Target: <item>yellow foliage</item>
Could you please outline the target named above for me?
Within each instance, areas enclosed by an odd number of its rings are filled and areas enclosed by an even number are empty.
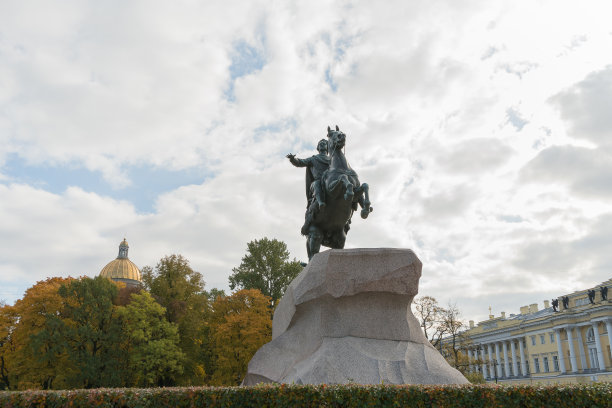
[[[239,385],[246,373],[248,363],[257,350],[264,344],[271,340],[272,322],[269,311],[270,298],[262,294],[258,289],[245,289],[226,297],[218,297],[213,304],[213,312],[211,320],[211,327],[213,339],[213,354],[216,362],[212,380],[214,385]]]
[[[17,301],[10,311],[13,315],[13,326],[9,329],[11,333],[10,337],[11,349],[6,356],[6,363],[11,389],[50,388],[63,380],[67,374],[65,365],[67,360],[66,354],[58,356],[57,362],[41,361],[39,354],[45,351],[32,346],[32,336],[40,332],[46,325],[48,315],[60,316],[63,308],[63,299],[58,293],[59,286],[70,282],[72,278],[51,277],[44,281],[40,281],[27,290],[23,298]],[[43,349],[48,345],[42,344]]]

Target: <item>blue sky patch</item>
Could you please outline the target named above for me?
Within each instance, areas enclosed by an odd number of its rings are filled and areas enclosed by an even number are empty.
[[[506,112],[507,118],[509,123],[514,127],[515,127],[517,131],[521,131],[524,126],[529,122],[520,116],[519,112],[511,108],[510,108],[506,110]]]
[[[325,72],[325,80],[326,82],[330,87],[333,92],[336,92],[337,90],[337,84],[331,74],[330,68],[328,67]]]
[[[128,176],[131,181],[129,186],[119,189],[113,187],[96,171],[91,171],[76,163],[60,165],[31,165],[16,155],[10,155],[0,171],[9,178],[8,182],[22,183],[57,194],[61,194],[69,187],[75,186],[87,191],[118,200],[126,200],[133,204],[139,213],[154,213],[154,204],[157,197],[161,194],[185,185],[200,184],[213,175],[202,168],[195,168],[173,171],[149,165],[127,166],[122,169]]]
[[[236,79],[242,77],[252,74],[261,70],[267,62],[266,57],[265,37],[262,30],[258,38],[262,46],[257,47],[250,44],[243,40],[236,42],[231,53],[232,55],[232,62],[229,68],[230,76],[230,83],[225,93],[226,98],[230,101],[235,101],[234,86]]]

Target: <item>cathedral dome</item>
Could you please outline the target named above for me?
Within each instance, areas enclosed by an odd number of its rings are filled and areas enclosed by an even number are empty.
[[[139,286],[141,283],[141,274],[139,268],[132,262],[128,259],[128,250],[129,246],[125,239],[119,244],[119,253],[116,259],[108,263],[100,272],[100,276],[108,278],[117,281],[125,282],[128,286]]]

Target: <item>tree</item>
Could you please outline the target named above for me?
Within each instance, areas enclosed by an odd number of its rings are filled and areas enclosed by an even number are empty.
[[[289,261],[290,255],[284,242],[264,237],[260,240],[253,240],[247,244],[247,253],[242,259],[240,266],[232,269],[233,273],[229,278],[230,289],[257,289],[262,293],[271,298],[271,304],[274,308],[285,291],[287,287],[303,268],[298,260]]]
[[[47,322],[47,328],[57,325],[60,336],[45,330],[40,335],[58,341],[60,337],[69,358],[76,368],[76,374],[71,376],[69,385],[74,388],[79,387],[87,388],[110,387],[121,386],[126,380],[121,376],[126,373],[125,350],[121,350],[122,342],[122,335],[120,321],[116,318],[118,306],[112,304],[118,294],[118,288],[115,283],[105,278],[99,276],[93,279],[86,277],[75,280],[59,288],[58,292],[64,300],[64,309],[61,316],[50,316]]]
[[[14,330],[17,320],[13,307],[6,305],[3,301],[0,305],[0,390],[8,390],[10,385],[9,372],[8,366],[11,356],[14,351],[12,340],[12,333]]]
[[[189,261],[181,255],[170,255],[163,258],[158,262],[154,270],[149,267],[143,267],[142,272],[144,286],[165,309],[168,321],[178,325],[180,348],[186,355],[183,375],[177,378],[177,382],[182,385],[196,385],[205,383],[211,371],[211,349],[209,331],[207,321],[210,311],[208,296],[204,288],[205,284],[201,274],[193,270],[189,265]]]
[[[182,256],[173,254],[174,255],[166,256],[159,261],[154,271],[148,266],[143,268],[142,273],[142,278],[145,289],[155,296],[161,305],[165,307],[169,321],[174,322],[179,322],[187,311],[195,299],[205,300],[204,288],[205,284],[201,274],[193,270],[189,265],[189,261]]]
[[[443,334],[441,323],[441,317],[444,310],[443,308],[439,306],[436,299],[430,296],[424,296],[415,299],[413,303],[416,317],[418,318],[426,338],[431,342],[434,347],[438,347],[440,341]]]
[[[442,310],[440,322],[441,330],[447,336],[443,342],[449,356],[447,359],[455,368],[464,370],[468,363],[466,354],[462,352],[462,333],[466,327],[464,322],[461,319],[461,313],[455,304],[450,304],[449,302],[448,308]]]
[[[138,294],[142,292],[142,287],[138,286],[129,286],[122,282],[115,282],[118,287],[118,294],[114,300],[114,304],[118,306],[124,306],[130,303],[132,298],[132,294]]]
[[[126,349],[130,362],[130,385],[144,387],[169,385],[175,382],[175,377],[183,372],[184,353],[179,349],[179,338],[177,325],[167,321],[164,308],[156,302],[150,294],[144,291],[139,294],[134,292],[131,296],[131,303],[118,309],[118,317],[122,322],[124,335],[127,345]]]
[[[262,294],[258,289],[240,290],[228,297],[218,297],[213,304],[213,314],[211,318],[211,326],[214,343],[215,370],[212,377],[213,384],[220,385],[239,385],[246,374],[248,362],[260,347],[271,340],[272,321],[268,311],[270,298]]]
[[[64,299],[59,295],[58,291],[61,286],[72,282],[73,278],[65,278],[53,277],[38,282],[26,291],[24,297],[16,301],[15,305],[4,310],[4,320],[9,324],[6,341],[9,348],[5,350],[4,359],[4,373],[10,381],[10,388],[15,389],[50,389],[54,387],[63,387],[67,385],[67,378],[73,369],[66,353],[57,338],[58,325],[47,325],[49,316],[57,317],[62,313],[64,306]]]
[[[207,295],[208,300],[211,304],[219,297],[226,297],[225,291],[216,288],[212,288],[211,290],[206,292],[206,297]]]

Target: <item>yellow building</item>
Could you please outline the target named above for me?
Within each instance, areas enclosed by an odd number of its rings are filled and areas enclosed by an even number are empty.
[[[107,264],[100,272],[100,276],[108,278],[114,281],[124,282],[129,287],[137,287],[141,286],[142,279],[141,278],[141,273],[138,267],[128,259],[128,251],[129,247],[125,237],[119,246],[119,252],[117,258]]]
[[[470,371],[482,373],[486,380],[509,384],[516,383],[556,383],[606,381],[612,381],[612,357],[610,347],[612,340],[612,303],[607,296],[607,289],[612,283],[611,279],[592,289],[580,291],[558,298],[558,310],[552,307],[548,301],[544,301],[544,310],[538,310],[538,304],[520,307],[520,314],[512,314],[508,316],[503,312],[497,317],[490,315],[488,320],[480,322],[476,325],[470,320],[470,328],[462,334],[463,342],[462,347],[467,351]]]

